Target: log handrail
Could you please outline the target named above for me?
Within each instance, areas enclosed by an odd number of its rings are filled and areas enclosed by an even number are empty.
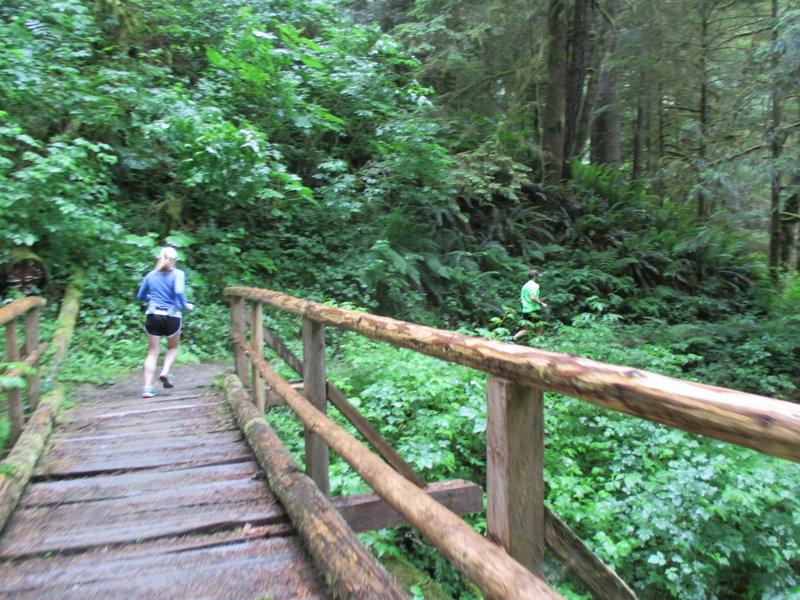
[[[300,299],[278,292],[246,287],[227,287],[225,296],[263,303],[323,324],[358,333],[366,337],[474,368],[495,375],[590,402],[609,409],[794,461],[800,463],[800,404],[723,388],[694,383],[634,368],[607,364],[573,355],[568,355],[476,337]]]
[[[377,493],[441,552],[454,566],[492,598],[519,598],[512,582],[526,590],[521,597],[542,598],[560,597],[541,579],[545,543],[595,597],[607,600],[635,600],[636,595],[618,575],[589,551],[572,531],[543,503],[543,391],[557,392],[623,413],[790,460],[800,462],[800,406],[786,401],[677,379],[629,367],[606,364],[589,359],[476,337],[300,299],[279,292],[247,287],[229,287],[223,292],[232,304],[234,351],[238,372],[243,374],[247,363],[295,413],[306,428],[346,460]],[[485,562],[487,538],[463,533],[456,521],[472,531],[458,516],[430,508],[428,497],[362,446],[327,418],[324,405],[314,406],[268,366],[255,331],[251,346],[245,336],[245,300],[260,314],[264,304],[302,317],[304,332],[318,326],[329,326],[489,373],[487,384],[487,537],[507,551],[493,551],[502,558]],[[304,380],[309,363],[324,361],[324,341],[319,348],[304,343],[303,364],[266,328],[268,344],[296,371],[303,367]],[[308,473],[322,489],[327,489],[327,473]],[[327,462],[326,453],[316,458],[307,454],[308,464]],[[261,329],[260,323],[251,321],[251,327]]]
[[[31,409],[35,409],[39,401],[39,375],[36,368],[47,346],[39,342],[39,311],[47,304],[44,298],[33,296],[18,299],[0,308],[0,326],[5,326],[5,362],[10,363],[20,363],[35,370],[29,375],[24,369],[17,367],[3,374],[7,377],[24,377],[27,381],[28,403]],[[11,426],[9,440],[12,445],[20,435],[25,423],[22,389],[0,384],[0,392],[5,392],[7,396],[9,417]],[[17,321],[21,316],[25,317],[23,332],[24,338],[20,346],[17,337]]]
[[[327,380],[327,390],[328,398],[339,411],[373,446],[382,457],[399,472],[419,487],[424,488],[426,484],[420,477],[402,458],[396,451],[345,397],[344,393]],[[297,374],[302,376],[303,370],[302,362],[275,334],[271,329],[264,327],[263,331],[265,341]]]
[[[387,600],[400,600],[406,596],[385,569],[361,543],[342,517],[308,476],[302,472],[277,435],[262,417],[262,411],[249,398],[237,377],[231,374],[223,381],[227,396],[241,430],[245,435],[266,475],[271,489],[278,496],[306,543],[310,552],[323,572],[326,580],[333,589],[334,597],[345,599],[379,598]]]
[[[564,600],[562,596],[487,539],[472,529],[466,522],[431,498],[422,490],[397,472],[374,454],[362,443],[336,424],[277,374],[240,335],[233,333],[232,337],[237,346],[248,356],[263,378],[285,401],[306,426],[324,439],[326,443],[351,465],[370,486],[417,529],[463,574],[476,584],[489,598],[511,600]]]
[[[0,308],[0,326],[5,325],[11,321],[33,309],[44,307],[47,301],[43,298],[35,296],[31,296],[18,299]]]
[[[57,384],[47,392],[29,418],[19,437],[7,455],[0,463],[0,532],[4,528],[32,475],[36,464],[42,453],[58,416],[66,401],[65,386]],[[66,356],[78,313],[79,301],[84,283],[83,272],[79,270],[75,274],[67,287],[57,318],[55,334],[52,343],[58,355],[61,348],[61,360]],[[56,374],[59,364],[55,360],[50,363],[52,376]],[[37,308],[43,306],[43,302],[32,301]],[[13,310],[5,314],[14,314]]]

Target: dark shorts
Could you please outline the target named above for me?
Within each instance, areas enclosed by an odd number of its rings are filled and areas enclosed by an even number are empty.
[[[524,329],[533,327],[535,323],[541,321],[541,318],[537,311],[535,312],[520,312],[520,318],[519,327]]]
[[[181,332],[182,319],[178,317],[174,317],[166,315],[154,314],[147,314],[146,319],[145,330],[148,335],[163,337],[173,337]]]

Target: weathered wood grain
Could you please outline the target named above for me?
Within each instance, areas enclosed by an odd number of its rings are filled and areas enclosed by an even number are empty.
[[[348,523],[355,532],[360,532],[409,525],[408,521],[389,504],[374,493],[332,498],[331,503]],[[461,515],[483,511],[483,490],[476,484],[462,480],[452,480],[444,482],[436,482],[429,484],[424,488],[424,492],[440,504],[456,514]]]
[[[247,447],[237,443],[243,439],[239,431],[190,436],[169,435],[161,437],[146,437],[135,440],[119,440],[87,445],[71,443],[62,439],[56,441],[41,459],[35,473],[35,478],[72,477],[112,471],[163,468],[184,468],[189,466],[238,462],[249,459],[252,455]]]
[[[185,535],[201,532],[277,523],[287,521],[286,513],[272,496],[264,482],[246,479],[196,483],[179,487],[174,485],[136,495],[41,506],[25,506],[14,512],[0,541],[0,557],[5,558],[52,552],[61,552]]]
[[[111,395],[107,403],[95,402],[77,407],[69,412],[61,419],[59,428],[50,438],[46,455],[40,460],[35,473],[36,479],[73,477],[111,471],[137,470],[161,468],[182,468],[194,465],[235,463],[251,459],[251,454],[241,434],[220,398],[199,398],[192,394],[145,401],[125,401]]]
[[[348,462],[371,487],[418,530],[464,575],[481,588],[488,597],[520,600],[532,598],[555,599],[563,597],[511,558],[500,548],[481,536],[456,515],[445,509],[421,490],[396,472],[355,438],[333,422],[302,397],[241,339],[234,337],[235,341],[259,369],[264,378],[303,422],[306,427],[313,430],[323,437],[333,450]]]
[[[402,458],[396,451],[380,434],[358,411],[338,388],[328,381],[327,386],[327,393],[328,399],[369,442],[382,457],[400,473],[419,487],[424,488],[425,483]],[[303,364],[285,344],[268,328],[264,327],[264,338],[269,346],[298,374],[303,376]],[[275,395],[281,403],[279,396]]]
[[[325,496],[299,468],[278,437],[250,401],[237,377],[230,375],[224,379],[228,400],[259,462],[265,470],[271,488],[279,497],[337,598],[356,600],[382,599],[399,600],[407,597],[394,580],[360,542],[339,513],[335,511]],[[255,363],[261,374],[266,374],[259,364]]]
[[[326,584],[301,545],[283,507],[279,504],[218,392],[171,394],[152,399],[126,398],[111,387],[100,397],[69,410],[56,434],[50,437],[37,477],[29,486],[0,536],[0,599],[157,598],[203,599],[208,598],[330,598]]]
[[[302,326],[303,350],[303,381],[304,385],[303,394],[309,401],[314,406],[323,413],[327,413],[327,402],[325,348],[324,326],[309,320],[304,320]],[[327,444],[312,430],[306,428],[304,432],[305,438],[305,454],[306,472],[324,495],[329,495],[329,450]],[[263,350],[253,349],[259,356],[263,356]],[[253,369],[258,370],[254,364]]]
[[[165,489],[171,489],[203,483],[244,479],[259,479],[263,478],[260,468],[252,459],[245,462],[160,471],[138,471],[41,482],[31,485],[20,502],[20,507],[26,508],[124,498],[129,498]]]
[[[543,395],[541,390],[516,384],[506,379],[491,377],[487,383],[487,525],[488,535],[503,546],[509,554],[532,572],[543,578],[543,568],[545,539],[544,528],[544,425]]]
[[[229,534],[227,544],[206,536],[190,537],[191,543],[182,548],[177,544],[137,544],[109,551],[98,551],[72,556],[40,558],[0,567],[0,598],[20,600],[46,599],[75,600],[123,598],[160,599],[258,598],[285,599],[326,599],[330,597],[321,578],[309,561],[296,537],[249,538],[246,534],[232,540]]]

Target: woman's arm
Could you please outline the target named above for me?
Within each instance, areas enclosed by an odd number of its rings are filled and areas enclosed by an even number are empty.
[[[148,278],[149,277],[145,276],[137,292],[137,299],[146,302],[149,300],[149,293]]]
[[[194,305],[188,302],[185,296],[185,273],[181,270],[176,270],[176,274],[174,288],[175,295],[181,307],[187,310],[193,311]]]

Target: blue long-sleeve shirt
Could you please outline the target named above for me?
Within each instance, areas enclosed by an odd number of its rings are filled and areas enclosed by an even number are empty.
[[[170,316],[181,317],[181,309],[190,309],[185,296],[185,274],[181,269],[173,268],[165,273],[155,269],[149,272],[144,278],[137,293],[137,299],[148,303],[146,314],[166,310]]]

